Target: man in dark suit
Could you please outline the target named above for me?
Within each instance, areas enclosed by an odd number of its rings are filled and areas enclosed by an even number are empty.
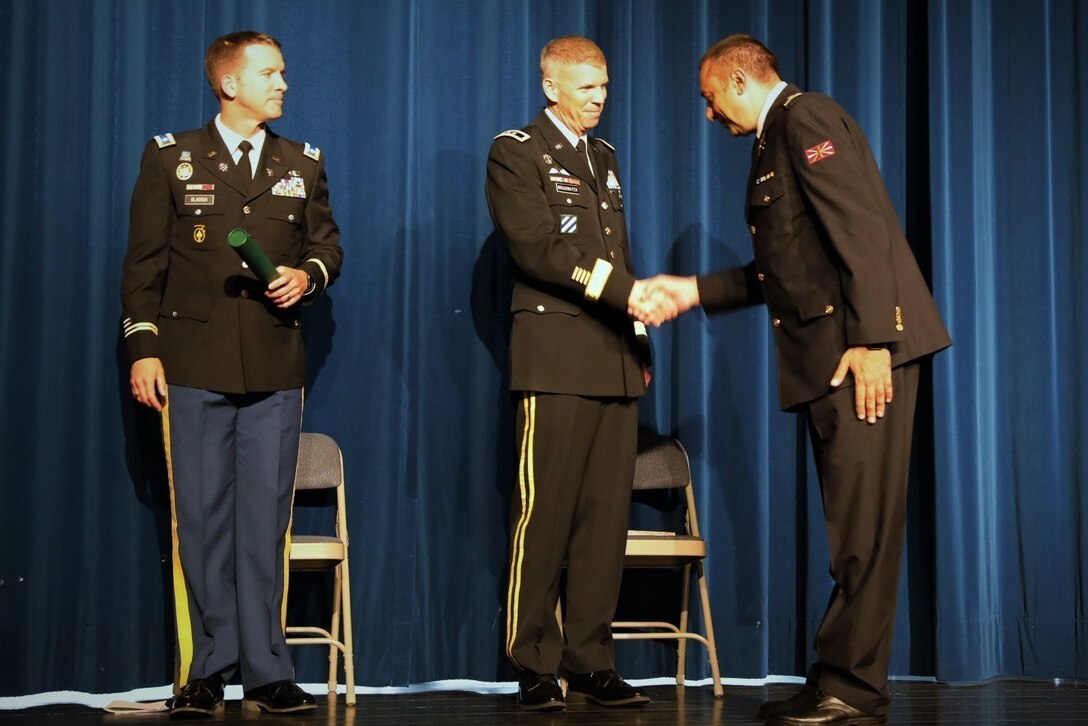
[[[263,33],[241,32],[218,38],[205,57],[208,79],[220,103],[220,114],[201,130],[156,136],[146,147],[132,198],[129,239],[122,280],[123,330],[131,363],[130,382],[135,400],[161,413],[174,519],[174,586],[181,690],[172,701],[171,716],[211,715],[222,710],[224,682],[240,672],[245,709],[292,713],[315,708],[314,698],[297,687],[282,625],[287,532],[291,511],[305,378],[299,311],[337,278],[342,260],[338,229],[331,214],[323,159],[318,149],[276,136],[265,124],[281,116],[286,83],[279,42]],[[246,229],[275,265],[278,276],[267,285],[228,246],[228,233],[237,227]]]
[[[507,655],[519,673],[519,705],[524,710],[557,710],[566,707],[557,676],[560,667],[568,676],[568,691],[609,706],[645,703],[650,699],[616,675],[610,624],[615,610],[622,570],[637,437],[637,400],[648,382],[645,328],[629,319],[628,305],[642,301],[644,285],[635,280],[624,218],[624,200],[614,147],[588,134],[599,122],[609,80],[601,48],[586,38],[571,36],[552,40],[541,52],[541,69],[548,106],[528,126],[496,135],[488,157],[486,193],[491,215],[512,261],[513,286],[510,352],[511,390],[517,406],[516,429],[519,451],[518,489],[514,499],[507,618]],[[561,633],[555,617],[561,572],[567,566],[565,632]],[[661,321],[647,311],[650,322]]]
[[[713,45],[701,59],[700,80],[708,120],[722,123],[735,136],[756,133],[745,205],[756,259],[748,265],[695,278],[660,278],[656,284],[673,295],[680,311],[701,304],[708,313],[762,303],[768,307],[777,353],[780,406],[806,414],[821,486],[830,544],[833,593],[815,641],[817,658],[804,688],[788,701],[764,703],[759,715],[777,724],[884,724],[888,707],[886,684],[905,520],[907,483],[919,361],[952,344],[901,228],[866,138],[854,120],[831,99],[781,82],[774,54],[752,37],[735,34]]]

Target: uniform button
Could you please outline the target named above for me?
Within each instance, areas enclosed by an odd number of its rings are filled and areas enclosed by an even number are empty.
[[[245,289],[243,289],[240,294],[241,294],[241,297],[246,298],[250,297],[249,296],[249,291]]]
[[[772,325],[775,327],[780,327],[781,325],[781,320],[776,318],[772,320]]]
[[[898,332],[902,332],[904,330],[904,326],[901,324],[897,324],[895,327]]]
[[[768,195],[765,195],[763,198],[763,202],[766,203],[768,203],[771,199],[772,198]]]
[[[545,306],[543,305],[538,305],[536,309],[537,309],[538,312],[544,312],[545,310]]]
[[[752,225],[751,227],[750,225],[750,233],[753,235],[755,235],[757,231],[757,230],[756,226]]]
[[[610,235],[611,234],[611,230],[610,227],[605,227],[604,231],[606,235]]]
[[[606,210],[610,207],[609,206],[607,202],[602,202],[601,204],[601,208],[605,210]]]
[[[760,272],[758,273],[757,274],[757,279],[761,282],[765,280],[765,274],[761,272]]]
[[[248,214],[247,215],[251,213],[251,208],[247,205],[243,207],[243,210],[244,214]]]
[[[610,259],[614,260],[616,256],[614,251],[609,251],[609,255]]]
[[[295,217],[295,216],[293,213],[288,215],[288,220],[290,221],[294,221]]]
[[[568,205],[572,204],[572,199],[567,197],[566,202]]]
[[[298,320],[294,320],[293,323],[293,327],[298,328],[300,325],[300,321]]]
[[[198,216],[202,214],[202,209],[199,208],[194,211],[194,214]]]
[[[176,319],[178,316],[178,312],[176,311],[172,311],[171,316],[172,318]]]
[[[827,305],[824,310],[824,313],[827,315],[833,314],[835,309],[833,305]]]
[[[248,266],[248,264],[244,261],[241,262],[241,267],[244,269],[249,269]]]

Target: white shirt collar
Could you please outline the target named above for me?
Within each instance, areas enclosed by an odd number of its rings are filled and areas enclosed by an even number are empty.
[[[548,117],[558,129],[571,144],[572,148],[576,148],[579,140],[584,140],[588,150],[588,135],[580,137],[576,135],[552,112],[550,108],[546,108],[545,112]]]
[[[757,137],[762,137],[764,124],[767,116],[772,105],[787,85],[786,81],[781,81],[772,88],[768,94],[759,116],[757,124]]]
[[[217,114],[215,118],[215,124],[218,131],[232,157],[236,156],[239,145],[243,139],[243,137],[230,129],[222,122],[221,114]],[[251,160],[259,160],[266,137],[266,130],[262,125],[258,130],[249,140],[253,147],[250,156]]]

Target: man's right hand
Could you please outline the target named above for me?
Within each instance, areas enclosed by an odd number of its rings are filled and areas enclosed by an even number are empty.
[[[130,384],[135,401],[159,412],[163,410],[167,397],[167,385],[164,371],[160,358],[144,358],[136,361],[131,365],[130,374]]]

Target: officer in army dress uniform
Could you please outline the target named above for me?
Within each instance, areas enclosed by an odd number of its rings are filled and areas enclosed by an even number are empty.
[[[132,198],[129,240],[122,278],[123,331],[131,363],[130,383],[135,400],[161,413],[174,519],[174,582],[180,691],[172,702],[171,716],[211,715],[223,709],[223,683],[239,673],[244,692],[243,708],[285,713],[315,708],[314,698],[297,687],[282,624],[287,535],[300,431],[305,370],[299,311],[337,278],[342,260],[338,228],[331,214],[323,159],[318,149],[279,137],[264,125],[281,115],[286,84],[279,42],[263,33],[241,32],[218,38],[205,57],[208,76],[222,112],[203,129],[157,136],[146,148]],[[233,228],[245,228],[272,261],[280,276],[266,286],[244,265],[226,241]]]
[[[627,312],[629,301],[641,301],[643,284],[635,281],[624,217],[624,201],[614,148],[586,133],[597,125],[606,95],[607,74],[605,56],[592,40],[565,36],[547,43],[540,57],[547,107],[528,126],[496,136],[488,157],[486,191],[490,212],[512,261],[513,284],[510,353],[511,390],[515,400],[519,467],[513,507],[512,540],[507,605],[507,655],[519,673],[519,705],[524,710],[559,710],[566,706],[556,675],[561,667],[568,677],[568,691],[606,706],[644,703],[650,699],[616,675],[610,623],[615,610],[622,569],[637,436],[637,398],[644,393],[649,359],[644,326],[633,322]],[[564,634],[554,618],[563,564],[568,568]]]

